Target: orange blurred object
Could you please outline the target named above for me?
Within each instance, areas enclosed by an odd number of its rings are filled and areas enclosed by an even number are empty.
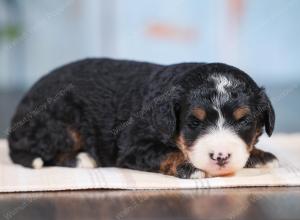
[[[146,29],[146,35],[150,37],[165,40],[172,40],[184,42],[194,42],[198,37],[198,32],[196,29],[188,27],[179,27],[174,25],[161,23],[154,23],[149,25]]]

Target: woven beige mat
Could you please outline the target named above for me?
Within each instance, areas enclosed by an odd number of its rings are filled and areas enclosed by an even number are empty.
[[[37,170],[27,169],[13,163],[9,160],[7,142],[4,140],[0,140],[0,192],[15,192],[38,191],[72,190],[87,189],[179,189],[202,188],[242,187],[251,186],[300,186],[300,134],[287,135],[276,134],[272,138],[262,137],[259,146],[264,149],[273,152],[279,159],[280,163],[280,167],[275,169],[243,169],[234,176],[228,177],[219,177],[194,180],[186,180],[154,173],[143,172],[131,170],[115,168],[79,169],[54,167]]]

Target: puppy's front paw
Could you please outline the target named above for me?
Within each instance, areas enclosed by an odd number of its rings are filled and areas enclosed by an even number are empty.
[[[205,172],[204,172],[200,170],[196,170],[195,172],[191,174],[190,179],[201,179],[206,177],[206,176]]]
[[[203,178],[205,177],[205,173],[198,169],[194,167],[191,163],[187,161],[183,154],[180,152],[174,152],[176,153],[171,153],[167,156],[165,160],[163,160],[160,166],[160,172],[166,175],[169,175],[185,179],[196,179]]]
[[[263,151],[258,149],[254,149],[251,153],[247,163],[245,167],[248,168],[278,168],[279,166],[279,162],[277,158],[272,153],[266,152]]]
[[[255,167],[256,168],[266,168],[271,169],[280,167],[279,166],[279,162],[277,158],[275,158],[265,163],[256,164]]]
[[[191,164],[190,163],[186,163],[179,166],[177,168],[177,174],[176,176],[180,178],[189,179],[196,179],[205,178],[205,176],[206,176],[204,172],[196,168]]]

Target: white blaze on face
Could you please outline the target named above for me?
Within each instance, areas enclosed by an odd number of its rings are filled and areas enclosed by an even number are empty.
[[[213,81],[215,82],[217,91],[220,93],[226,93],[226,91],[225,87],[228,87],[232,86],[232,82],[227,78],[225,76],[219,75],[214,75],[216,76],[212,76]]]
[[[213,76],[212,79],[215,83],[216,88],[217,92],[217,96],[214,98],[213,103],[215,107],[216,108],[220,110],[220,106],[228,101],[229,101],[230,97],[226,90],[226,88],[233,87],[235,87],[234,83],[229,80],[229,79],[224,76],[218,75],[220,76]]]
[[[227,93],[226,88],[230,87],[234,87],[234,83],[233,83],[228,79],[224,76],[216,75],[211,78],[215,82],[217,93],[216,97],[213,100],[213,105],[214,109],[218,112],[218,118],[215,125],[208,129],[210,130],[205,135],[198,138],[195,142],[191,149],[188,153],[188,157],[194,166],[204,171],[213,176],[230,174],[244,167],[248,159],[249,155],[246,143],[231,129],[225,126],[226,121],[223,115],[220,107],[230,99],[230,95]],[[211,159],[209,155],[212,154],[218,155],[220,153],[226,155],[231,154],[227,164],[221,167],[217,165],[216,161]]]

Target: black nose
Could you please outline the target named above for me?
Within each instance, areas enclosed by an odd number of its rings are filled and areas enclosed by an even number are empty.
[[[216,163],[220,166],[223,166],[228,163],[228,159],[232,156],[231,155],[230,153],[225,154],[221,153],[209,153],[209,157],[213,160],[217,162]]]

